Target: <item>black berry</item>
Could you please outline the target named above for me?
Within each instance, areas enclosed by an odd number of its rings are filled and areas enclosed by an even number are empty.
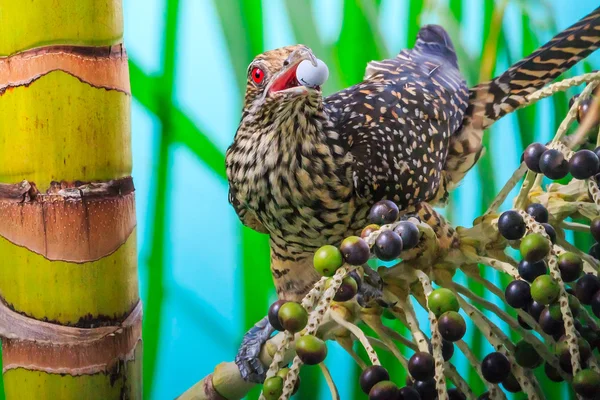
[[[595,175],[598,171],[600,167],[600,161],[597,155],[592,151],[585,149],[583,149],[578,151],[573,155],[569,161],[569,170],[572,176],[577,179],[587,179]]]
[[[563,154],[559,151],[554,149],[549,149],[543,153],[540,159],[539,167],[543,174],[547,177],[551,179],[556,180],[560,179],[564,177],[568,174],[569,170],[569,164],[564,158]]]
[[[547,267],[545,261],[543,260],[535,262],[529,262],[523,259],[518,265],[518,271],[521,277],[530,283],[534,281],[537,276],[543,275],[547,273]]]
[[[544,228],[546,233],[549,237],[552,243],[555,244],[557,239],[557,234],[555,229],[548,223],[542,223],[542,225]]]
[[[394,231],[401,237],[403,244],[404,250],[408,250],[414,248],[418,244],[420,236],[419,230],[416,225],[408,221],[402,221],[395,227]]]
[[[268,318],[269,322],[273,328],[279,331],[283,331],[285,330],[281,324],[279,320],[278,313],[281,306],[282,305],[287,302],[284,300],[278,300],[271,305],[268,312]]]
[[[541,223],[547,223],[549,219],[549,215],[548,211],[542,204],[538,203],[531,203],[526,207],[526,212],[533,217],[536,222]]]
[[[600,290],[600,280],[595,276],[591,274],[585,274],[578,280],[575,286],[575,293],[580,302],[586,305],[590,305],[593,297],[598,290]]]
[[[383,200],[376,203],[371,209],[369,215],[369,221],[373,224],[383,225],[392,223],[396,221],[399,215],[399,210],[397,205],[393,202],[389,200]]]
[[[503,381],[502,380],[502,385],[508,392],[513,393],[518,393],[522,391],[522,389],[518,381],[515,376],[511,373],[510,373],[508,377]]]
[[[597,242],[600,242],[600,217],[596,217],[595,219],[591,221],[590,228],[591,233],[594,238]]]
[[[393,400],[397,399],[399,393],[399,389],[393,382],[389,381],[382,381],[373,386],[369,393],[369,400]]]
[[[529,169],[537,173],[541,173],[539,166],[541,157],[544,152],[548,150],[546,146],[540,143],[531,143],[525,150],[523,154],[523,160]]]
[[[544,370],[546,375],[551,381],[556,382],[561,382],[564,380],[557,369],[555,368],[547,362],[546,362],[544,366]]]
[[[449,311],[441,315],[441,316],[438,320],[438,329],[443,339],[453,342],[460,340],[464,335],[466,331],[466,323],[461,315],[457,312]]]
[[[350,236],[343,240],[340,246],[340,250],[342,253],[344,259],[348,264],[355,265],[362,265],[366,263],[369,259],[370,255],[370,250],[368,245],[362,238],[355,236]]]
[[[581,258],[577,255],[571,252],[565,252],[558,257],[558,265],[561,274],[561,278],[566,282],[570,282],[574,281],[579,278],[583,271],[583,262]]]
[[[458,388],[451,388],[447,391],[449,399],[450,400],[466,400],[466,398],[465,394],[461,392]]]
[[[518,212],[510,210],[501,214],[498,220],[498,227],[499,231],[506,239],[511,240],[516,240],[522,238],[526,230],[526,226],[524,220]]]
[[[405,386],[399,390],[399,396],[395,399],[398,400],[421,400],[421,397],[418,391],[412,387],[408,386]]]
[[[497,352],[492,352],[486,356],[482,362],[481,369],[482,373],[484,377],[488,382],[497,384],[505,380],[509,376],[510,370],[510,363],[506,356],[501,353]]]
[[[435,371],[435,364],[433,356],[431,354],[424,352],[416,352],[410,359],[408,363],[408,369],[412,377],[417,380],[422,381],[428,380],[434,377]]]
[[[403,243],[401,238],[396,232],[389,230],[380,233],[377,238],[373,247],[375,254],[380,260],[387,261],[391,261],[399,257],[403,249]]]
[[[510,282],[505,291],[505,297],[506,301],[511,307],[516,308],[522,308],[528,305],[532,299],[531,300],[531,295],[530,286],[527,282],[520,280],[517,280]]]
[[[378,383],[383,381],[387,381],[390,379],[388,371],[384,367],[376,365],[366,367],[360,375],[359,382],[361,388],[364,393],[369,394],[370,390]]]

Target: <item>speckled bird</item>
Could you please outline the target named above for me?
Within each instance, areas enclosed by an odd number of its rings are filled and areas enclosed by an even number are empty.
[[[270,237],[272,273],[278,295],[281,299],[300,300],[319,278],[312,265],[313,251],[326,244],[338,245],[346,236],[358,234],[366,224],[370,206],[382,199],[394,200],[403,212],[428,210],[427,204],[445,202],[450,189],[456,186],[481,155],[483,131],[501,117],[526,104],[525,97],[554,79],[597,48],[600,42],[600,7],[497,78],[469,89],[459,69],[455,49],[446,30],[436,25],[425,26],[419,32],[414,48],[402,51],[395,58],[368,63],[363,81],[325,98],[320,89],[301,86],[296,79],[296,69],[303,60],[315,61],[315,57],[308,47],[299,44],[266,52],[256,57],[247,70],[248,80],[241,121],[233,143],[227,152],[226,159],[230,201],[243,224]]]

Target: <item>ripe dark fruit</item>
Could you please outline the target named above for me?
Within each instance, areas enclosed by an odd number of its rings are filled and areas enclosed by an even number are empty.
[[[381,228],[380,227],[380,226],[376,224],[369,224],[371,225],[367,225],[361,232],[361,238],[365,239],[373,232]]]
[[[339,302],[343,302],[351,300],[357,294],[358,290],[358,286],[356,280],[350,276],[346,276],[343,280],[334,297],[333,300]]]
[[[444,288],[439,288],[432,291],[428,298],[428,305],[429,309],[433,312],[435,316],[439,318],[442,314],[448,311],[459,311],[460,307],[456,296],[451,290]]]
[[[531,233],[523,238],[520,245],[520,251],[522,258],[530,262],[534,262],[541,261],[545,257],[546,257],[550,250],[550,242],[542,235],[538,233]]]
[[[524,221],[522,217],[518,212],[512,210],[508,210],[501,214],[498,220],[498,228],[503,237],[509,240],[515,240],[520,239],[524,235],[526,230],[526,226]]]
[[[502,382],[502,386],[509,392],[514,393],[518,393],[522,391],[522,389],[518,381],[515,376],[511,373],[510,373],[508,377]]]
[[[312,335],[303,335],[296,342],[296,352],[302,362],[308,365],[315,365],[320,363],[327,357],[327,346],[322,340]]]
[[[523,340],[521,340],[516,344],[514,356],[517,364],[525,368],[535,368],[541,364],[542,359],[538,353],[533,346],[529,343]]]
[[[295,302],[287,302],[280,307],[278,313],[278,318],[283,328],[288,331],[294,333],[300,332],[306,325],[308,321],[308,313],[301,304]]]
[[[454,353],[454,345],[452,342],[442,339],[442,354],[444,361],[449,361],[452,357]],[[430,355],[431,354],[433,354],[433,349],[430,341],[428,345]]]
[[[545,261],[529,262],[525,260],[521,260],[518,266],[518,271],[522,278],[531,283],[539,276],[547,273],[547,267]]]
[[[600,392],[600,374],[596,372],[589,369],[585,369],[578,372],[573,378],[572,386],[575,392],[585,398],[595,398]]]
[[[437,394],[436,387],[434,378],[426,381],[415,381],[413,386],[419,394],[422,400],[433,400],[437,398]]]
[[[600,318],[600,291],[597,291],[592,298],[590,304],[593,312],[596,317]]]
[[[383,225],[392,223],[396,221],[399,215],[399,210],[396,204],[389,200],[383,200],[376,203],[371,209],[369,215],[369,221],[373,224]]]
[[[399,390],[399,396],[395,399],[398,400],[421,400],[421,397],[418,391],[412,387],[408,386],[405,386]]]
[[[547,305],[554,302],[558,299],[560,292],[560,288],[557,282],[549,275],[543,275],[538,277],[537,277],[531,285],[531,297],[537,302],[542,304]]]
[[[375,255],[381,260],[386,261],[391,261],[399,257],[403,249],[403,244],[402,240],[396,232],[389,230],[380,233],[377,238],[373,247]]]
[[[462,316],[457,312],[453,311],[449,311],[441,315],[441,316],[438,320],[438,329],[443,339],[453,342],[460,340],[464,335],[466,331],[466,324]]]
[[[359,382],[361,388],[364,393],[369,394],[370,390],[378,383],[383,381],[387,381],[390,379],[388,371],[384,367],[376,365],[366,367],[360,375]]]
[[[527,330],[529,330],[533,329],[519,314],[517,317],[517,321],[521,327]]]
[[[501,353],[497,352],[492,352],[486,356],[482,362],[481,369],[482,373],[484,377],[488,382],[497,384],[507,379],[510,373],[510,363],[506,356]]]
[[[485,392],[481,394],[477,399],[478,400],[490,400],[491,398],[489,392]]]
[[[544,370],[547,377],[554,382],[561,382],[564,380],[560,374],[558,370],[548,363],[546,362],[544,366]]]
[[[597,156],[592,150],[583,149],[578,151],[573,155],[569,161],[569,170],[572,176],[577,179],[587,179],[595,175],[598,171],[600,167],[600,161]]]
[[[566,282],[570,282],[574,281],[579,278],[582,273],[583,269],[583,262],[581,258],[577,255],[571,252],[565,252],[558,257],[558,265],[561,274],[561,278]]]
[[[595,276],[591,274],[585,274],[576,282],[575,289],[575,293],[580,302],[586,305],[590,305],[593,297],[600,288],[600,280]]]
[[[593,97],[589,97],[580,102],[577,112],[577,117],[578,123],[582,123],[584,120],[587,114],[591,108],[594,100]],[[598,121],[597,120],[592,123],[594,124],[591,129],[593,130],[597,130]]]
[[[549,215],[548,211],[542,204],[538,203],[531,203],[526,207],[526,212],[533,217],[536,222],[541,223],[547,223],[549,219]]]
[[[368,245],[362,238],[355,236],[350,236],[343,240],[340,246],[341,251],[344,259],[348,264],[355,265],[362,265],[366,263],[369,259],[370,255],[370,250]]]
[[[281,395],[283,391],[284,380],[279,376],[275,375],[275,376],[269,378],[264,381],[263,388],[263,394],[267,400],[277,400]]]
[[[408,369],[411,375],[414,379],[422,381],[430,379],[434,377],[435,371],[435,364],[433,356],[431,354],[424,352],[416,352],[410,359],[408,363]]]
[[[600,244],[598,243],[596,243],[592,245],[588,251],[588,254],[595,258],[595,259],[600,260]]]
[[[339,249],[333,246],[329,245],[325,245],[318,249],[315,253],[313,259],[313,263],[314,267],[321,275],[329,277],[333,276],[337,270],[342,266],[343,262],[342,254]]]
[[[403,242],[404,250],[408,250],[414,248],[418,244],[420,236],[419,230],[416,225],[408,221],[402,221],[395,227],[394,231],[401,236]]]
[[[590,230],[592,235],[597,242],[600,242],[600,217],[598,217],[591,221],[590,226]]]
[[[287,302],[286,300],[276,300],[270,307],[268,313],[268,318],[269,322],[273,328],[279,331],[281,331],[285,330],[281,324],[279,320],[278,313],[280,308],[283,304]]]
[[[562,369],[566,372],[570,373],[572,372],[571,357],[565,334],[559,338],[556,344],[555,352],[559,359],[559,363]],[[578,337],[577,342],[580,355],[580,360],[582,364],[585,364],[591,355],[592,351],[591,347],[587,341],[581,337]]]
[[[534,301],[533,301],[528,305],[527,310],[527,312],[532,316],[534,320],[538,321],[540,317],[540,315],[545,308],[545,305],[541,303]]]
[[[549,149],[543,153],[540,159],[539,168],[543,174],[547,177],[551,179],[556,180],[563,178],[568,174],[569,170],[569,164],[564,158],[563,154],[559,151],[554,149]]]
[[[466,400],[466,398],[465,394],[461,392],[458,388],[451,388],[447,390],[448,394],[449,400]]]
[[[544,228],[546,233],[549,237],[552,243],[554,244],[556,243],[557,235],[555,229],[548,223],[542,223],[542,225]]]
[[[544,152],[549,149],[541,143],[531,143],[525,150],[523,154],[523,159],[528,168],[533,171],[537,173],[541,173],[539,166],[541,157]]]
[[[373,386],[369,393],[369,400],[393,400],[397,399],[399,392],[398,388],[393,382],[389,381],[384,381],[380,382]]]
[[[526,306],[530,303],[531,299],[530,285],[526,282],[521,280],[517,280],[510,282],[505,291],[505,297],[506,301],[511,307],[516,308],[522,308]]]
[[[538,323],[539,321],[540,326],[545,333],[549,335],[561,335],[564,331],[564,325],[562,319],[556,319],[552,317],[552,314],[548,308],[546,308],[541,312]]]

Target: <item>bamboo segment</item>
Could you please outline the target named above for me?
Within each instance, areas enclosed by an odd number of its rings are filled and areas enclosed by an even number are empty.
[[[6,268],[6,264],[0,261],[0,296],[12,309],[37,319],[51,321],[64,325],[85,327],[96,326],[122,320],[133,308],[139,299],[136,262],[136,236],[134,232],[122,246],[112,254],[97,261],[81,264],[59,261],[51,261],[22,247],[17,246],[0,237],[0,254],[9,257],[11,268]]]
[[[28,86],[20,86],[6,91],[0,98],[0,131],[4,137],[0,141],[0,182],[15,183],[25,180],[34,182],[41,193],[49,188],[51,181],[100,181],[121,178],[129,175],[132,167],[130,141],[130,96],[122,92],[95,88],[73,76],[61,71],[54,71],[38,79]]]
[[[0,26],[0,56],[7,56],[27,49],[55,44],[62,44],[96,46],[102,46],[120,43],[123,35],[123,21],[121,0],[29,0],[25,1],[5,0],[0,0],[0,10],[2,10],[2,22]]]
[[[122,44],[123,20],[120,0],[0,0],[0,215],[0,337],[2,341],[4,387],[7,399],[142,399],[142,313],[137,276],[136,230],[134,185],[131,177],[130,92],[127,56]]]

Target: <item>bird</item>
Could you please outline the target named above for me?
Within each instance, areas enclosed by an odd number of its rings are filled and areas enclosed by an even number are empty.
[[[503,116],[525,105],[527,96],[553,80],[600,46],[600,7],[558,35],[546,44],[493,79],[469,88],[459,68],[456,51],[449,35],[440,25],[428,25],[421,27],[413,48],[403,50],[394,58],[371,62],[367,65],[363,81],[326,97],[319,86],[305,87],[298,82],[296,71],[300,63],[307,60],[316,65],[316,57],[308,46],[302,45],[287,46],[260,54],[249,65],[241,119],[233,141],[226,153],[226,166],[229,188],[229,200],[243,225],[269,236],[272,274],[278,298],[283,300],[300,301],[320,277],[312,266],[312,256],[322,245],[338,245],[346,236],[357,235],[367,223],[369,210],[374,203],[384,199],[394,201],[403,213],[414,212],[431,218],[433,204],[444,205],[451,190],[456,187],[481,156],[483,132]],[[244,337],[236,362],[244,379],[260,382],[265,370],[256,359],[260,345],[274,331],[264,317]]]

